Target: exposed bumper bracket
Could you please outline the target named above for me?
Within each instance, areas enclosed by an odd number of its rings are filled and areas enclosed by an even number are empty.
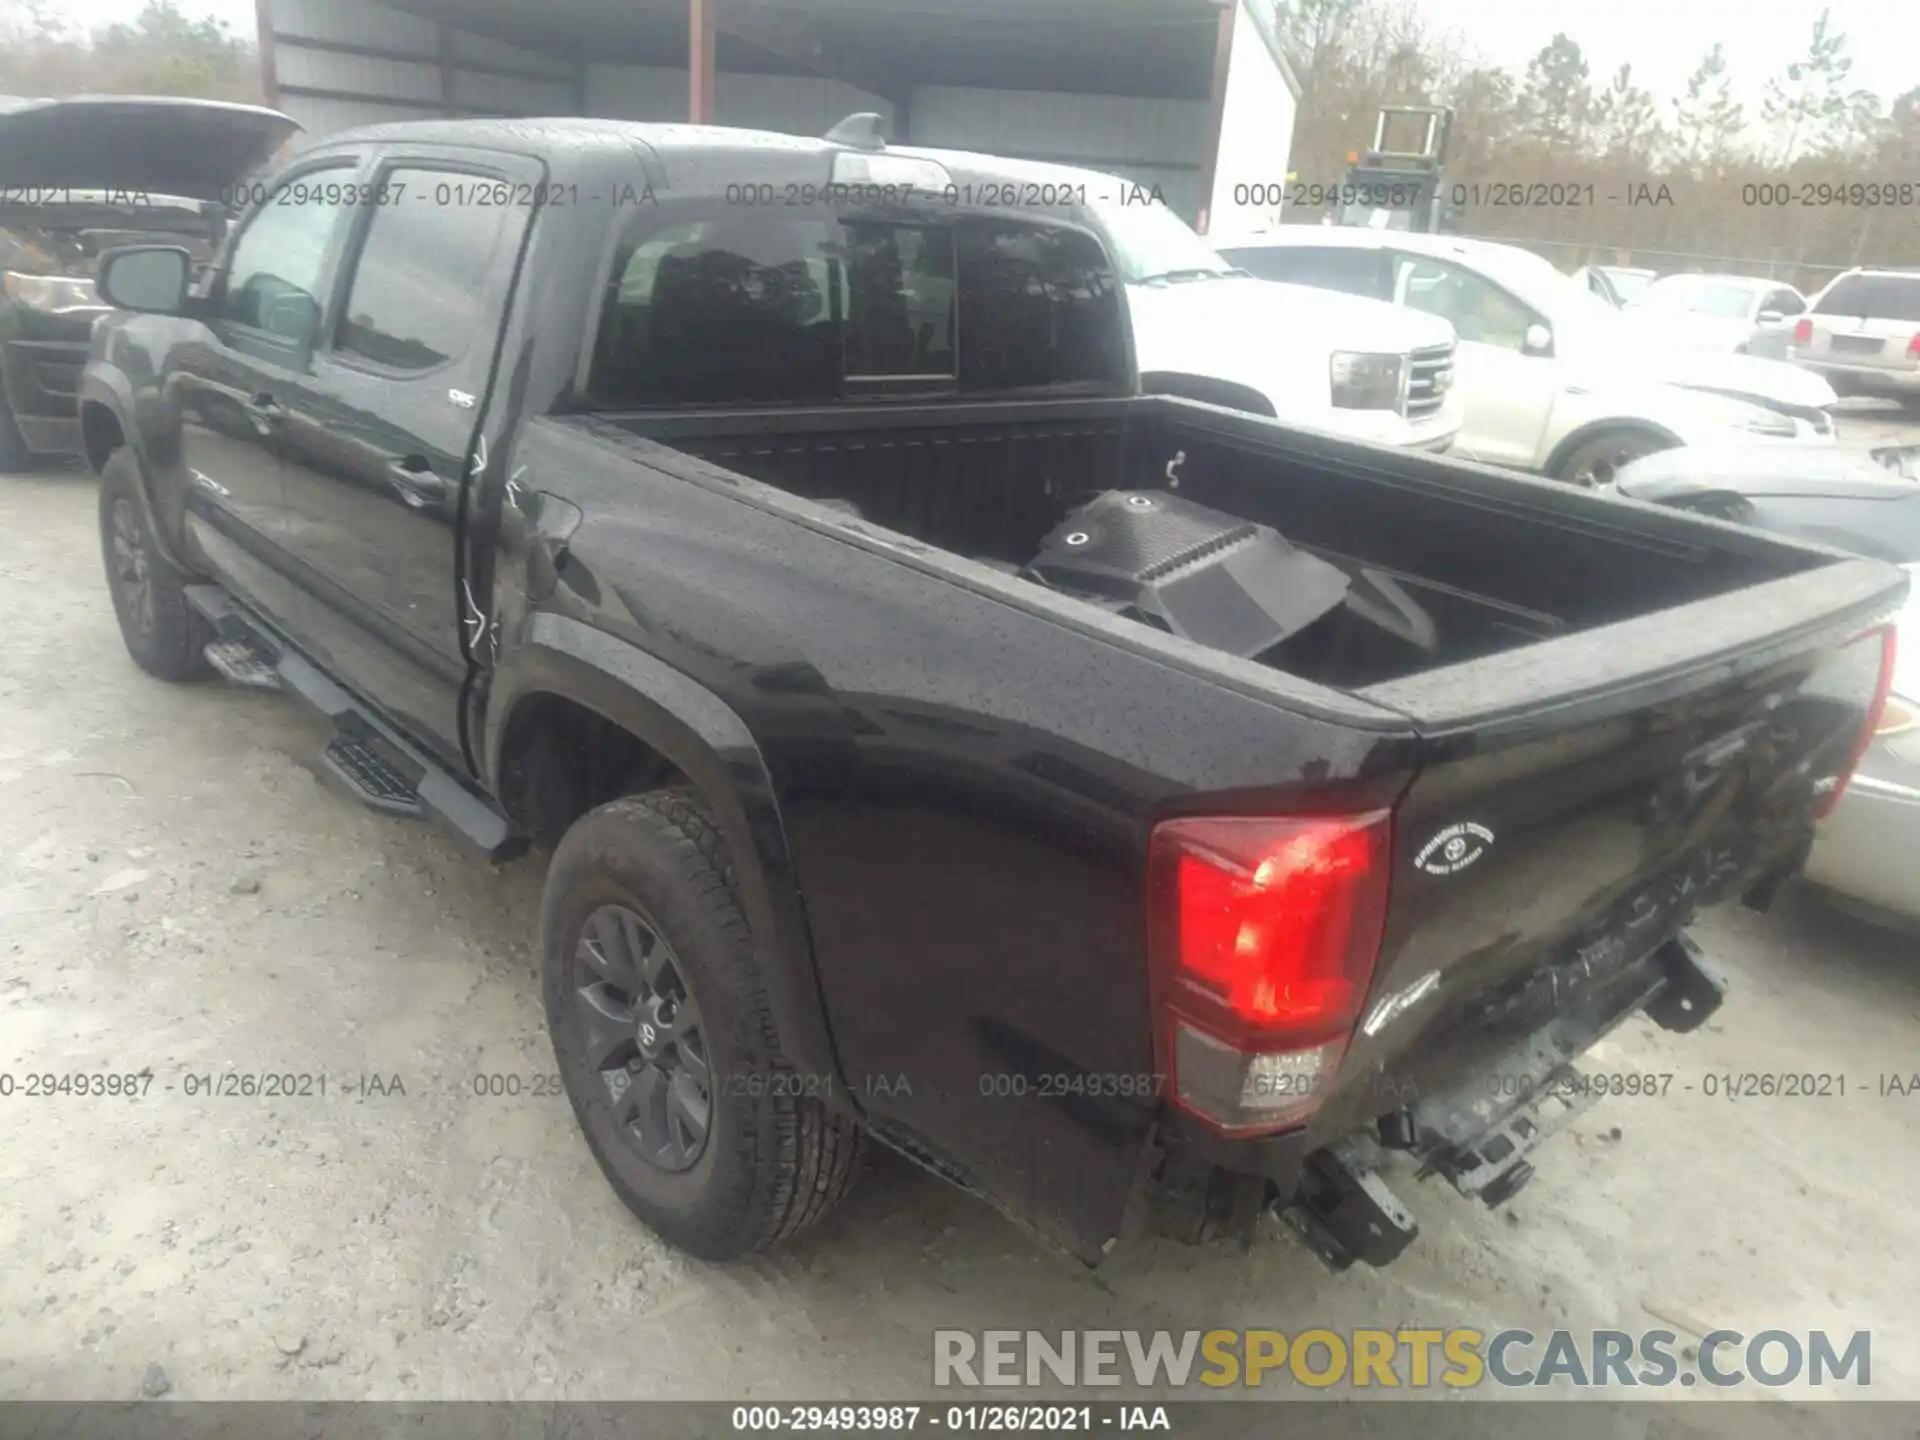
[[[1290,1204],[1274,1206],[1277,1214],[1330,1269],[1342,1272],[1358,1260],[1377,1267],[1391,1263],[1418,1235],[1418,1224],[1406,1206],[1395,1196],[1369,1160],[1349,1144],[1317,1152],[1308,1158]]]

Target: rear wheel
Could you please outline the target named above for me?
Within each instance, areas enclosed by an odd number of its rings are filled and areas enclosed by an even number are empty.
[[[1670,447],[1671,443],[1649,432],[1633,430],[1620,430],[1601,433],[1582,442],[1570,450],[1553,473],[1555,479],[1584,488],[1604,487],[1612,484],[1619,470],[1632,461]]]
[[[863,1154],[864,1132],[822,1102],[827,1079],[796,1074],[779,1049],[748,927],[736,899],[725,844],[704,807],[686,791],[667,790],[613,801],[577,820],[556,849],[546,885],[542,918],[546,1009],[561,1077],[591,1151],[619,1198],[647,1225],[671,1243],[705,1259],[733,1259],[787,1237],[827,1213],[853,1187]]]
[[[113,454],[103,468],[99,491],[99,524],[108,585],[122,636],[130,655],[142,669],[161,679],[178,682],[200,679],[212,674],[203,652],[214,637],[210,626],[185,600],[184,589],[188,578],[158,551],[139,492],[137,462],[124,447]]]

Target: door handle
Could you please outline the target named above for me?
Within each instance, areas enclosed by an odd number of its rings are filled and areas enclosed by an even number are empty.
[[[249,420],[258,433],[267,436],[286,412],[271,394],[262,393],[255,395],[245,402],[243,408]]]
[[[405,502],[418,509],[436,503],[444,498],[448,489],[447,482],[432,470],[420,456],[408,456],[390,461],[386,468],[388,478]]]

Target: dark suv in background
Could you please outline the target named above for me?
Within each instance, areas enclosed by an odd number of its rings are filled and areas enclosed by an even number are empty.
[[[81,450],[76,398],[92,323],[108,306],[97,296],[92,276],[102,251],[148,240],[180,244],[202,262],[217,249],[237,178],[264,160],[300,127],[290,118],[267,109],[200,100],[99,97],[41,100],[0,97],[0,473],[28,470],[43,456]]]

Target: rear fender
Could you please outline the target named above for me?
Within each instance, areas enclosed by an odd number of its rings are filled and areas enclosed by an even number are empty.
[[[818,1089],[833,1096],[847,1095],[831,1042],[801,896],[771,778],[757,743],[737,713],[718,696],[643,650],[571,618],[536,612],[492,675],[482,742],[482,771],[493,794],[502,794],[505,740],[519,702],[544,692],[586,707],[638,738],[688,778],[715,815],[735,866],[739,900],[749,923],[783,1053],[798,1073],[824,1080]]]

